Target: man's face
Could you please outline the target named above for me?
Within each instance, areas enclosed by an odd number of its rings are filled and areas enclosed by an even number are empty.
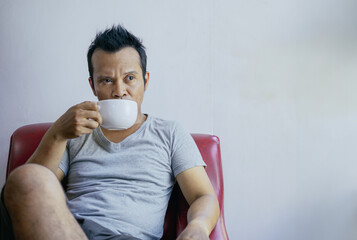
[[[94,87],[90,78],[89,82],[95,95],[97,96],[98,100],[113,99],[126,99],[136,101],[138,106],[139,113],[141,113],[141,105],[143,100],[144,92],[147,87],[149,79],[149,73],[145,74],[146,83],[144,83],[140,61],[140,57],[138,53],[134,48],[126,47],[114,53],[107,52],[97,48],[92,55],[93,77]]]

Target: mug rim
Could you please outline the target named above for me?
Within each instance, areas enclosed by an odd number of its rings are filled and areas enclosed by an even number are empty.
[[[135,102],[136,104],[136,101],[128,99],[106,99],[102,100],[98,100],[97,102],[102,102],[117,101],[124,101]]]

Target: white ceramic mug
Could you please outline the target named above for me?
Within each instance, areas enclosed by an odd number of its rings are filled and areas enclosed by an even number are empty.
[[[131,100],[117,99],[109,99],[105,100],[98,101],[98,109],[100,114],[102,118],[102,127],[111,130],[122,130],[130,128],[136,122],[137,118],[137,103]]]

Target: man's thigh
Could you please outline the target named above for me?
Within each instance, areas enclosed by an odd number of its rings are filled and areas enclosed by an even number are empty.
[[[11,219],[6,208],[4,201],[4,190],[5,186],[4,186],[1,191],[0,211],[0,240],[12,240],[14,239],[12,225]]]

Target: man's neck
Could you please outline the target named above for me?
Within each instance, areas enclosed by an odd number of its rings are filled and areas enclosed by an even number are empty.
[[[147,115],[140,113],[138,116],[137,120],[133,126],[127,129],[123,130],[108,130],[102,127],[101,128],[102,131],[105,137],[110,141],[116,143],[118,143],[122,141],[127,137],[136,132],[146,120],[147,119]]]

